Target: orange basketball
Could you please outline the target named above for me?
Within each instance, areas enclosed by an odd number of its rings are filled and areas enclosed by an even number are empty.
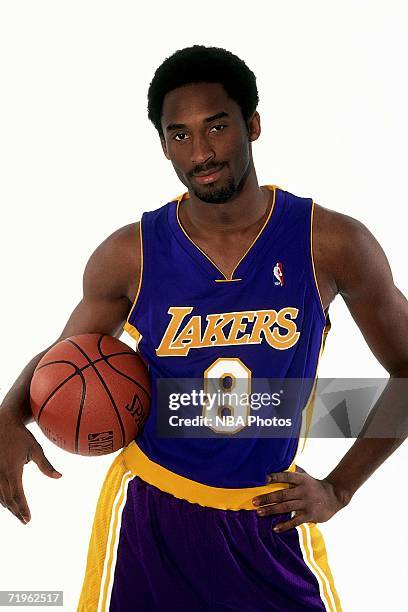
[[[65,339],[54,346],[42,357],[33,374],[30,389],[31,408],[34,418],[45,435],[61,448],[70,452],[88,456],[109,454],[129,444],[139,433],[149,413],[150,405],[150,381],[146,366],[138,354],[127,345],[113,337],[100,334],[83,334]]]

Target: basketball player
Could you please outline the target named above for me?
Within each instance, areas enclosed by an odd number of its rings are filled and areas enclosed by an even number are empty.
[[[158,132],[163,152],[188,191],[159,209],[144,214],[140,223],[120,228],[96,249],[85,268],[83,298],[71,315],[59,339],[91,331],[119,336],[123,326],[137,342],[138,349],[149,364],[153,390],[157,379],[232,375],[262,378],[314,378],[329,324],[328,307],[338,293],[342,296],[376,357],[393,378],[406,376],[408,369],[408,303],[394,284],[387,260],[379,244],[361,223],[274,186],[258,186],[251,146],[261,133],[255,76],[241,60],[225,50],[197,46],[176,52],[157,69],[149,90],[149,116]],[[400,444],[401,439],[358,439],[336,468],[322,481],[296,468],[294,460],[298,444],[297,438],[262,439],[227,436],[212,439],[158,438],[156,430],[157,397],[153,392],[152,413],[140,437],[116,457],[106,477],[95,516],[79,610],[122,612],[166,610],[263,612],[341,610],[321,535],[315,523],[326,521],[350,502],[357,489]],[[32,459],[47,476],[59,476],[26,426],[31,419],[28,397],[30,378],[43,352],[27,365],[4,400],[0,415],[0,500],[23,523],[31,519],[22,486],[23,465]]]

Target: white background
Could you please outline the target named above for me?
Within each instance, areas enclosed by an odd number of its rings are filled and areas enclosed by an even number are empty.
[[[314,197],[317,202],[360,219],[376,236],[389,258],[397,287],[408,294],[406,262],[406,144],[408,140],[406,73],[408,9],[405,1],[267,1],[247,3],[177,1],[166,3],[17,0],[0,4],[0,97],[1,303],[1,397],[28,360],[55,339],[81,295],[82,271],[91,252],[113,230],[140,218],[143,210],[153,210],[184,190],[163,154],[155,131],[146,118],[146,92],[156,66],[176,49],[195,43],[222,46],[240,55],[257,74],[263,134],[253,148],[260,183],[274,183],[298,195]],[[30,425],[52,463],[64,476],[58,481],[47,479],[32,462],[25,467],[24,484],[33,519],[26,527],[1,508],[0,517],[0,589],[62,589],[65,593],[65,609],[74,612],[81,585],[91,524],[100,485],[113,458],[85,459],[64,453],[45,439],[36,426]],[[406,552],[408,541],[405,524],[408,451],[404,444],[362,488],[344,511],[322,526],[332,569],[345,612],[406,611]],[[381,376],[386,374],[370,352],[340,297],[331,307],[332,328],[320,366],[320,376]],[[309,441],[301,465],[318,478],[327,474],[345,452],[351,441]]]

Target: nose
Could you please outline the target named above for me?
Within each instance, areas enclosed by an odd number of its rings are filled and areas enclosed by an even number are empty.
[[[206,163],[215,157],[215,153],[208,139],[203,135],[198,135],[193,138],[192,159],[193,164],[204,164]]]

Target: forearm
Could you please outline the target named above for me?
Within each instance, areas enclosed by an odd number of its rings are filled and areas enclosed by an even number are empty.
[[[407,392],[408,382],[406,378],[397,378],[391,377],[380,398],[372,409],[359,437],[335,468],[325,479],[332,484],[339,498],[346,505],[358,489],[391,454],[400,446],[407,437],[408,425],[408,396]]]
[[[35,369],[40,360],[50,347],[49,347],[37,355],[27,364],[18,377],[4,398],[0,406],[0,415],[18,419],[25,424],[33,421],[30,405],[30,398],[29,393],[31,380]]]
[[[398,438],[394,439],[383,438],[373,439],[364,439],[356,439],[356,441],[336,467],[325,479],[332,484],[337,495],[344,505],[348,504],[354,494],[358,489],[374,472],[402,443],[403,439]]]

